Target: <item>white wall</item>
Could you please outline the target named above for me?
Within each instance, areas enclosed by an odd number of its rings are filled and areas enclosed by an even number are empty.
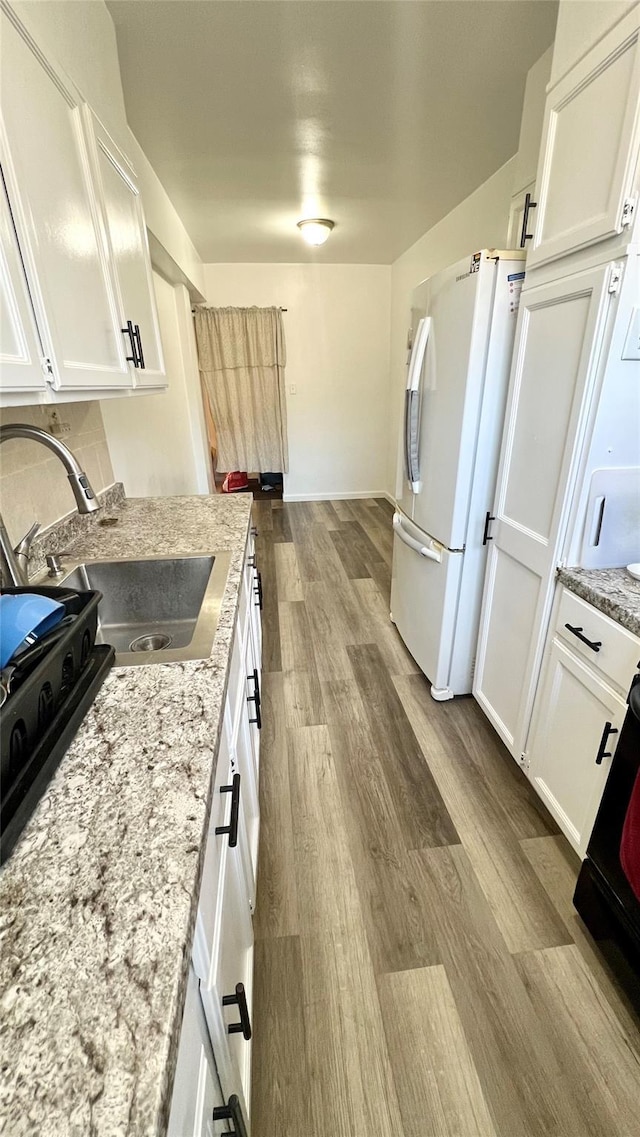
[[[385,490],[395,495],[397,454],[406,365],[406,343],[411,292],[419,282],[464,256],[484,247],[504,247],[506,237],[516,158],[514,157],[395,261],[391,268],[390,396],[386,415],[389,426],[387,434],[387,457]]]
[[[551,83],[557,82],[616,22],[638,3],[638,0],[561,0],[559,7],[551,74]]]
[[[290,465],[285,484],[286,497],[297,499],[380,494],[386,484],[389,339],[390,266],[331,264],[205,264],[205,295],[210,306],[286,306],[284,318],[287,350],[286,376]]]
[[[168,388],[164,393],[127,399],[105,400],[102,405],[103,420],[115,478],[124,483],[126,495],[138,497],[207,493],[211,490],[211,466],[208,455],[189,295],[184,285],[173,286],[154,273],[154,281],[165,360]]]

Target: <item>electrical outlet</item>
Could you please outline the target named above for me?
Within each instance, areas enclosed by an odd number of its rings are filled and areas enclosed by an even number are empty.
[[[71,426],[69,422],[62,421],[58,411],[54,409],[49,412],[48,417],[48,425],[50,433],[56,437],[71,434]]]
[[[622,360],[640,360],[640,307],[635,307],[632,312],[630,323],[622,354]]]

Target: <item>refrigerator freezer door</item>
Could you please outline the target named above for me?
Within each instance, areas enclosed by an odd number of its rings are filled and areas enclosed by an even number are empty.
[[[406,517],[401,517],[401,525],[395,524],[391,602],[392,618],[405,644],[421,669],[432,683],[432,695],[438,699],[447,699],[470,689],[470,684],[463,690],[453,689],[450,680],[460,580],[464,554],[449,552],[426,534],[420,532]]]
[[[462,549],[465,543],[470,492],[483,391],[497,264],[483,252],[479,259],[469,257],[431,278],[428,313],[432,321],[423,373],[418,452],[420,470],[421,492],[412,499],[411,518],[422,530],[435,534],[450,549]]]

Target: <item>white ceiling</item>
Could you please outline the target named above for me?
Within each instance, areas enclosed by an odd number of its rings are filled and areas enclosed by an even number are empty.
[[[169,194],[204,261],[302,261],[389,263],[516,152],[526,72],[553,40],[557,10],[554,0],[233,0],[112,0],[107,4],[115,21],[129,123]],[[295,226],[304,215],[334,218],[336,229],[322,250],[308,250]]]

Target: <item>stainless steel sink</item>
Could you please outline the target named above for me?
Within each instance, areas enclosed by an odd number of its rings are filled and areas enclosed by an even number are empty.
[[[117,664],[127,666],[205,658],[209,657],[218,622],[220,606],[226,582],[230,557],[229,552],[172,557],[148,557],[133,559],[85,560],[72,566],[60,582],[61,588],[96,589],[104,594],[99,606],[98,641],[115,646]]]

